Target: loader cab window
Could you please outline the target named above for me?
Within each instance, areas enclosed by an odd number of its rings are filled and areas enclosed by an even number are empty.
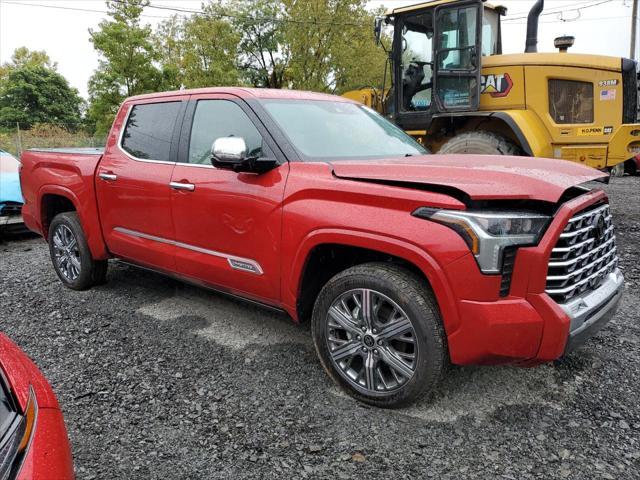
[[[485,7],[482,22],[482,56],[500,55],[500,44],[499,40],[500,32],[500,23],[499,13],[495,10]]]
[[[430,109],[432,101],[432,87],[433,67],[432,58],[433,26],[433,10],[405,17],[403,21],[401,41],[401,107],[402,111],[426,111]]]
[[[440,12],[438,16],[439,29],[438,48],[439,53],[438,58],[438,67],[441,69],[451,70],[458,69],[469,69],[472,65],[472,48],[475,44],[476,38],[476,16],[477,10],[473,7],[466,7],[468,8],[448,9]]]
[[[482,4],[478,2],[467,6],[445,5],[436,8],[435,13],[436,36],[434,69],[436,78],[434,95],[439,111],[466,111],[478,109],[479,99],[480,60],[482,37]]]

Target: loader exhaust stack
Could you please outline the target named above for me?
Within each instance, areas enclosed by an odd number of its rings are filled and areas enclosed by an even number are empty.
[[[526,38],[525,53],[533,53],[537,52],[537,38],[539,17],[544,7],[544,0],[538,0],[532,7],[527,18],[527,27]]]

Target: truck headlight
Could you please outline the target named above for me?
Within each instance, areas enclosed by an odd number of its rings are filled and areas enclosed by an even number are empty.
[[[14,401],[8,395],[9,390],[2,385],[2,379],[0,374],[0,400],[2,404],[0,408],[0,479],[16,478],[26,456],[34,433],[38,407],[33,388],[30,387],[30,393],[24,414],[19,414]]]
[[[549,221],[550,217],[538,213],[522,211],[489,211],[475,212],[437,209],[422,207],[413,212],[414,216],[430,220],[448,226],[457,232],[465,241],[474,255],[482,272],[489,274],[500,273],[502,265],[503,252],[506,247],[515,246],[529,246],[537,244]]]

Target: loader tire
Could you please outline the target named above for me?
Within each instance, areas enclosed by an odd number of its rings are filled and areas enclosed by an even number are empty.
[[[438,153],[443,154],[464,154],[471,153],[476,154],[499,155],[522,155],[519,147],[509,140],[502,136],[491,132],[477,131],[473,132],[468,132],[457,135],[445,143],[440,149]]]

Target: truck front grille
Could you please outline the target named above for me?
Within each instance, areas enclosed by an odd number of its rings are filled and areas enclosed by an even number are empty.
[[[577,296],[586,292],[594,290],[600,285],[607,275],[616,269],[618,261],[613,224],[608,204],[600,204],[581,211],[572,217],[563,231],[551,253],[546,282],[546,293],[559,303],[565,303]]]

